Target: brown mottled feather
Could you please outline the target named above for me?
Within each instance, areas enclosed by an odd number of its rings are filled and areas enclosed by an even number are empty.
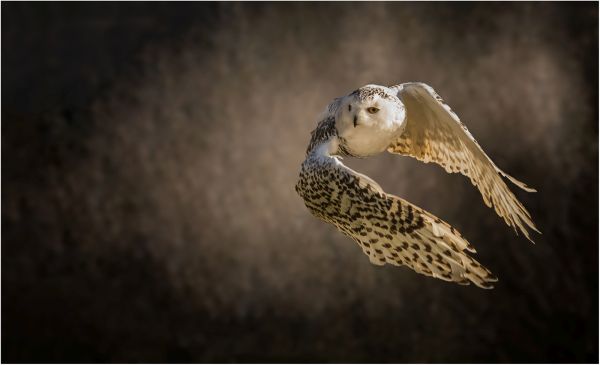
[[[397,266],[404,265],[421,274],[462,284],[473,283],[482,288],[492,288],[492,283],[497,280],[488,270],[468,255],[466,251],[476,252],[472,246],[452,227],[430,213],[398,197],[384,193],[378,185],[367,177],[357,173],[344,165],[335,157],[324,155],[315,149],[309,151],[308,155],[302,166],[296,190],[303,199],[308,209],[317,217],[336,226],[339,230],[356,241],[373,264],[380,265],[387,263]],[[328,135],[320,131],[312,134]]]

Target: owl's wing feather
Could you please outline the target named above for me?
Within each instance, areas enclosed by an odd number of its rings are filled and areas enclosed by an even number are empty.
[[[397,266],[405,265],[420,274],[466,285],[472,282],[481,288],[492,288],[492,283],[498,280],[488,270],[471,257],[465,251],[475,252],[474,248],[453,227],[426,211],[398,197],[386,193],[371,179],[345,166],[337,158],[329,157],[309,158],[303,164],[300,181],[295,188],[304,199],[306,205],[315,216],[334,225],[342,232],[356,241],[373,264],[380,265],[387,263]]]
[[[500,170],[483,151],[466,127],[430,86],[422,83],[406,83],[392,87],[405,106],[407,115],[407,125],[402,135],[390,145],[387,152],[410,156],[426,163],[433,162],[440,165],[449,173],[460,173],[470,178],[472,184],[478,188],[486,205],[495,208],[496,213],[503,218],[508,226],[518,229],[533,243],[526,226],[539,233],[528,211],[509,189],[500,176],[500,174],[522,189],[529,192],[536,191]]]
[[[311,139],[306,151],[307,154],[317,146],[323,143],[336,134],[335,123],[335,115],[341,104],[344,97],[340,97],[335,99],[322,111],[318,117],[319,122],[316,128],[311,133]]]

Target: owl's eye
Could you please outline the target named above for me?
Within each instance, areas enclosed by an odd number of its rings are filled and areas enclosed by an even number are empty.
[[[351,105],[348,105],[348,110],[351,111]]]
[[[367,107],[367,111],[371,114],[374,114],[378,112],[381,109],[379,109],[375,107],[369,107],[368,109]]]

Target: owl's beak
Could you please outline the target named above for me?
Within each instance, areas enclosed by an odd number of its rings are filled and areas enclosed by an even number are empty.
[[[355,128],[356,128],[357,124],[357,115],[354,115],[353,123]]]

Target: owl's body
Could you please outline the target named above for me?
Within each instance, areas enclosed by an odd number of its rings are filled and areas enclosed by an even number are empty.
[[[373,180],[346,167],[339,159],[343,156],[367,157],[385,151],[410,155],[427,162],[437,162],[451,172],[459,172],[468,175],[484,196],[484,201],[493,203],[509,225],[517,226],[525,232],[522,221],[535,230],[528,214],[498,176],[501,171],[481,152],[485,158],[472,151],[479,147],[459,120],[432,90],[423,84],[404,84],[391,88],[374,85],[368,85],[332,102],[327,108],[312,136],[296,189],[313,215],[331,224],[358,243],[373,264],[380,265],[387,263],[406,266],[421,274],[464,284],[471,282],[483,288],[492,288],[491,283],[497,280],[489,271],[468,255],[465,251],[476,252],[473,248],[453,227],[422,209],[395,196],[387,194]],[[425,127],[431,128],[432,120],[448,117],[440,113],[443,109],[458,129],[443,121],[436,127],[446,133],[440,138],[429,139],[436,132],[421,129]],[[451,136],[459,131],[472,140],[473,146],[461,147],[466,143],[463,136]],[[516,184],[525,189],[523,184],[509,177]],[[483,176],[493,170],[495,177]],[[474,176],[469,176],[469,166]],[[427,95],[419,95],[424,89]]]

